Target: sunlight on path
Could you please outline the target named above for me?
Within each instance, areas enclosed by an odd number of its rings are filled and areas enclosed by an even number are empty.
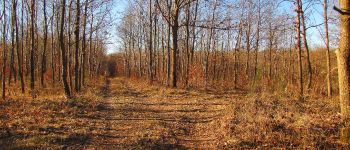
[[[230,114],[228,111],[229,104],[221,99],[212,99],[206,95],[200,96],[187,94],[185,99],[163,95],[147,95],[150,93],[154,93],[154,91],[139,91],[122,79],[119,78],[108,81],[104,91],[108,91],[105,97],[104,103],[107,108],[101,114],[100,118],[91,118],[91,122],[103,130],[102,134],[97,134],[93,145],[101,145],[97,148],[147,148],[151,149],[156,148],[176,148],[180,149],[191,148],[214,148],[223,141],[226,135],[226,124]]]

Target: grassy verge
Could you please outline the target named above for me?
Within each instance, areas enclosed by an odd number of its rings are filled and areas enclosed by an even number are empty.
[[[92,135],[87,132],[89,129],[83,126],[87,122],[81,121],[81,118],[88,117],[93,117],[100,108],[101,110],[101,97],[97,96],[100,86],[96,86],[96,88],[90,88],[92,83],[88,83],[85,90],[75,96],[75,98],[68,100],[63,98],[63,95],[58,92],[54,94],[51,92],[46,93],[42,91],[60,91],[54,87],[50,87],[37,90],[42,92],[34,99],[28,94],[24,96],[15,96],[11,95],[6,101],[2,101],[0,105],[0,141],[1,149],[44,149],[48,148],[57,149],[70,148],[68,147],[82,148],[91,141]],[[99,83],[94,83],[94,85],[103,83],[102,79]]]

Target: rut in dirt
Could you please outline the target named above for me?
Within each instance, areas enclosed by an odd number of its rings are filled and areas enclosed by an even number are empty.
[[[135,88],[125,80],[116,78],[118,79],[106,79],[106,83],[102,88],[104,103],[107,109],[101,112],[100,117],[90,120],[100,126],[101,132],[94,141],[101,148],[135,148],[158,149],[166,149],[209,148],[213,148],[222,145],[228,131],[227,126],[228,120],[230,116],[228,116],[229,104],[223,100],[219,100],[204,96],[200,97],[186,93],[178,93],[167,95],[161,95],[154,91],[144,91]]]

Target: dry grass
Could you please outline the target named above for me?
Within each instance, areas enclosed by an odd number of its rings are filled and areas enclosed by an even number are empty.
[[[167,88],[156,85],[150,86],[147,82],[138,80],[128,80],[123,78],[107,79],[102,79],[88,86],[82,93],[71,100],[65,100],[60,93],[47,95],[43,91],[34,100],[28,95],[20,97],[13,96],[9,100],[1,102],[0,109],[0,144],[2,149],[141,149],[253,149],[348,149],[349,145],[340,143],[338,135],[340,124],[338,101],[336,97],[329,99],[309,95],[305,101],[295,100],[291,94],[253,94],[235,90],[193,89],[188,90]]]
[[[242,100],[232,102],[235,114],[230,124],[231,126],[231,140],[225,148],[233,148],[266,149],[276,148],[289,149],[348,149],[350,145],[342,144],[339,141],[340,117],[337,110],[339,110],[338,106],[337,99],[311,98],[301,101],[292,98],[284,97],[277,95],[254,95],[246,95]]]
[[[5,101],[1,101],[0,108],[0,141],[1,149],[43,149],[47,148],[58,149],[81,145],[89,141],[91,137],[85,130],[84,125],[89,122],[80,122],[76,119],[86,115],[91,115],[95,114],[100,102],[100,98],[96,96],[99,89],[95,88],[91,88],[84,91],[73,99],[69,100],[66,100],[57,87],[48,87],[39,89],[34,100],[32,97],[32,92],[27,92],[21,96],[15,96],[10,93],[21,93],[15,90],[16,86],[12,86],[10,90],[13,91],[8,94],[8,99]],[[93,86],[92,82],[87,85]]]

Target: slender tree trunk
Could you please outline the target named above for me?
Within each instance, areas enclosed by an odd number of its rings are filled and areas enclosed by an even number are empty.
[[[302,62],[302,56],[301,41],[300,32],[301,34],[300,28],[301,24],[300,23],[300,14],[301,10],[300,9],[300,5],[299,0],[297,0],[297,4],[296,8],[297,14],[297,20],[296,24],[297,32],[297,40],[298,56],[299,73],[299,88],[300,92],[299,93],[300,99],[303,99],[304,90],[303,83]]]
[[[258,0],[258,17],[256,30],[257,34],[256,40],[255,53],[255,57],[254,74],[253,85],[257,84],[256,83],[257,78],[258,64],[258,54],[260,43],[260,34],[261,18],[261,7],[260,0]]]
[[[192,35],[193,37],[191,51],[191,63],[193,63],[195,46],[196,38],[196,23],[198,15],[198,9],[199,1],[196,1],[195,8],[193,23],[192,30]]]
[[[72,13],[72,6],[73,0],[69,0],[70,2],[69,1],[68,20],[68,27],[67,25],[68,31],[67,30],[68,38],[68,60],[67,58],[68,68],[67,66],[69,80],[69,84],[72,89],[73,85],[73,81],[72,76],[73,76],[72,69],[72,53],[73,55],[72,45],[71,40],[72,42],[72,38],[71,33],[72,35],[71,28],[71,23],[72,17],[71,19]]]
[[[142,26],[140,26],[142,25],[138,26],[138,31],[141,33],[138,37],[138,60],[139,58],[138,63],[139,63],[138,66],[138,76],[141,77],[142,77],[142,45],[141,47],[142,43],[142,36],[143,38],[142,33]]]
[[[272,22],[270,22],[269,25],[269,63],[268,76],[269,82],[271,81],[272,77],[272,62],[273,64],[272,59],[273,43],[274,36],[274,32],[272,28]]]
[[[30,26],[31,34],[31,44],[30,61],[30,86],[31,90],[34,90],[35,84],[35,77],[34,79],[35,73],[35,68],[34,64],[35,46],[35,30],[34,26],[35,14],[35,0],[31,0],[31,8],[30,6],[31,14],[30,12],[31,16],[30,18],[31,22],[31,28]]]
[[[11,82],[12,72],[16,71],[15,70],[14,65],[15,67],[14,62],[14,54],[15,42],[14,38],[15,34],[15,26],[14,19],[17,19],[15,18],[14,17],[14,11],[17,11],[13,9],[14,4],[15,5],[14,1],[12,1],[12,9],[11,24],[12,22],[11,27],[11,47],[10,52],[11,50],[10,61],[10,69],[8,81],[8,85],[11,86]],[[15,79],[16,78],[16,74],[14,74]]]
[[[326,48],[327,70],[327,93],[328,97],[332,96],[332,92],[331,75],[331,71],[330,54],[329,40],[328,23],[328,19],[327,8],[328,10],[327,2],[328,4],[327,0],[324,0],[324,16],[325,32]]]
[[[21,18],[21,61],[22,59],[21,64],[21,69],[20,67],[22,74],[21,74],[23,81],[23,83],[21,83],[22,93],[26,92],[25,91],[24,86],[25,88],[25,84],[24,80],[25,82],[24,71],[24,64],[23,66],[24,58],[24,45],[25,47],[24,42],[25,41],[24,34],[24,12],[25,6],[22,4],[24,4],[24,0],[22,0],[22,1],[21,5],[22,3]]]
[[[209,32],[207,45],[207,49],[205,50],[204,57],[204,70],[205,76],[204,74],[205,78],[205,88],[207,88],[209,80],[209,58],[211,46],[212,32],[213,32],[212,30],[214,29],[211,29],[207,32]]]
[[[3,20],[4,20],[3,25],[3,56],[2,77],[2,99],[5,100],[6,90],[6,86],[5,82],[6,78],[6,69],[7,53],[7,48],[6,37],[7,39],[6,34],[6,14],[5,16],[6,12],[6,1],[4,0],[3,3],[3,15],[4,13]]]
[[[83,25],[82,46],[82,56],[81,61],[82,59],[81,68],[81,73],[82,79],[81,77],[81,82],[84,87],[85,83],[85,77],[86,55],[86,32],[87,12],[89,1],[86,1],[85,3],[84,10]]]
[[[174,1],[176,2],[173,2],[172,13],[173,22],[172,29],[173,54],[173,68],[172,72],[173,76],[173,80],[172,87],[176,88],[177,86],[177,75],[178,57],[178,37],[179,21],[178,22],[179,16],[179,9],[177,5],[177,1],[175,0]]]
[[[15,79],[16,77],[15,69],[14,65],[15,67],[14,63],[15,65],[14,58],[14,43],[11,43],[10,56],[10,64],[9,62],[10,67],[8,79],[8,85],[11,86],[11,83],[12,77],[13,75]],[[11,40],[14,40],[14,26],[11,26]]]
[[[307,38],[306,27],[304,13],[302,5],[302,0],[299,0],[300,13],[301,19],[301,23],[303,27],[302,33],[303,37],[303,40],[304,46],[306,50],[307,61],[308,73],[308,79],[307,88],[310,89],[312,84],[312,69],[311,64],[309,50],[310,52],[308,45]]]
[[[148,42],[149,50],[149,80],[151,84],[153,81],[153,52],[152,47],[153,49],[152,43],[153,37],[152,39],[153,33],[153,27],[152,22],[153,24],[152,18],[153,14],[152,16],[152,0],[149,0],[149,44]]]
[[[80,91],[79,78],[79,67],[80,69],[79,62],[79,43],[80,43],[79,39],[80,29],[79,31],[80,25],[79,27],[80,21],[80,0],[77,0],[76,3],[76,7],[77,11],[76,13],[75,32],[74,30],[75,38],[75,91],[78,92]]]
[[[62,5],[61,18],[60,31],[59,38],[61,51],[62,65],[62,80],[64,87],[65,96],[68,98],[72,97],[71,96],[71,94],[67,79],[67,55],[65,50],[64,37],[64,28],[65,12],[66,0],[62,0]]]
[[[51,62],[52,78],[52,83],[54,87],[55,81],[55,49],[54,34],[54,20],[55,10],[55,6],[53,2],[52,16],[51,25]]]
[[[18,66],[18,73],[20,78],[21,86],[21,92],[23,93],[25,92],[24,85],[23,69],[22,65],[23,59],[23,52],[24,51],[20,52],[19,43],[19,35],[17,19],[17,0],[12,0],[12,10],[13,14],[12,25],[15,26],[15,30],[16,34],[15,38],[16,42],[17,60]],[[22,42],[23,44],[23,41]]]
[[[239,30],[236,41],[235,49],[234,54],[234,87],[235,89],[238,87],[238,83],[239,67],[240,61],[239,54],[240,56],[239,52],[241,43],[242,29],[240,24]]]
[[[90,8],[91,10],[91,20],[90,25],[89,40],[89,49],[88,60],[89,72],[89,76],[92,77],[92,48],[93,42],[92,38],[93,28],[93,23],[94,19],[93,10],[94,9]]]
[[[188,86],[189,74],[190,69],[191,53],[192,53],[190,49],[190,42],[189,44],[190,36],[190,25],[189,27],[190,19],[190,5],[188,5],[186,9],[187,9],[186,12],[186,37],[185,42],[186,48],[186,52],[187,60],[186,58],[185,77],[185,84],[186,88]]]
[[[44,86],[44,79],[45,81],[44,77],[46,70],[46,55],[47,43],[47,39],[48,27],[47,22],[46,5],[46,0],[43,0],[43,4],[44,20],[44,46],[42,55],[41,70],[41,85]]]
[[[250,72],[250,57],[251,45],[250,41],[251,27],[251,8],[252,8],[250,3],[248,3],[249,7],[247,8],[249,9],[247,21],[246,39],[246,45],[247,53],[246,68],[246,74],[249,79],[251,77]]]
[[[167,83],[168,87],[170,85],[171,77],[171,48],[170,43],[171,39],[170,41],[171,33],[171,26],[169,23],[168,27],[167,42]]]
[[[164,30],[164,23],[162,23],[161,28],[162,29],[161,33],[162,33],[161,37],[162,53],[162,83],[164,83],[164,78],[166,73],[165,72],[165,57],[166,59],[165,54],[165,47],[164,38],[165,40],[164,35],[165,35]]]

